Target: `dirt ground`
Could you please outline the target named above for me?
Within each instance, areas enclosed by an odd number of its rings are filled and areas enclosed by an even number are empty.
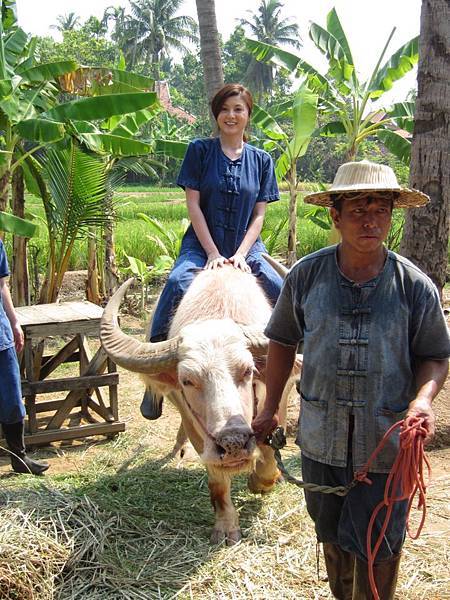
[[[435,539],[437,544],[442,544],[445,539],[449,540],[450,528],[450,508],[448,504],[448,494],[443,492],[449,489],[450,479],[449,468],[450,460],[450,376],[435,402],[435,410],[437,418],[437,431],[434,442],[428,449],[427,453],[432,469],[432,480],[428,490],[428,514],[423,536]],[[154,422],[145,421],[138,412],[143,392],[143,385],[137,375],[119,369],[119,404],[120,420],[125,422],[127,435],[135,441],[137,452],[141,446],[150,446],[161,449],[161,457],[167,452],[167,448],[174,442],[179,423],[179,416],[169,404],[165,403],[162,417]],[[83,473],[83,463],[97,452],[103,451],[108,441],[103,436],[88,439],[56,443],[43,448],[35,449],[32,456],[46,459],[50,464],[49,474],[54,475],[61,473]],[[63,296],[65,300],[83,298],[85,272],[79,271],[70,275]],[[126,315],[121,319],[122,327],[130,334],[143,339],[146,325],[144,321],[131,315]],[[298,416],[298,405],[292,405],[289,409],[289,446],[292,447],[296,420]],[[8,460],[5,454],[0,454],[0,480],[10,470]],[[95,350],[98,341],[90,340],[91,350]],[[73,420],[79,418],[75,413]]]

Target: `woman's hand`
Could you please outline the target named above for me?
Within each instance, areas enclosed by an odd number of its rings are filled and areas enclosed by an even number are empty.
[[[12,328],[13,336],[14,336],[15,348],[17,352],[18,353],[22,351],[24,346],[24,336],[23,331],[20,324],[16,323]]]
[[[251,272],[251,270],[247,263],[244,255],[239,253],[234,254],[231,258],[230,256],[229,263],[230,263],[236,268],[249,273]]]
[[[225,264],[229,262],[228,259],[227,259],[218,253],[214,253],[207,256],[207,262],[204,268],[209,270],[211,269],[215,269],[220,268]]]

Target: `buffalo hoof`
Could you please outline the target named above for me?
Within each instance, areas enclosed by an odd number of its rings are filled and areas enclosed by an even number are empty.
[[[240,529],[235,530],[228,532],[226,532],[220,529],[214,528],[212,532],[210,540],[211,544],[217,545],[225,542],[227,546],[231,546],[236,544],[240,541],[242,537]]]
[[[275,481],[269,480],[263,480],[254,472],[250,474],[247,482],[248,488],[252,493],[257,493],[264,494],[270,492],[273,488],[275,484]]]

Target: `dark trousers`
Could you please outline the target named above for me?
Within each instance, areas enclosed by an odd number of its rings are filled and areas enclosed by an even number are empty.
[[[368,526],[373,510],[383,498],[385,486],[388,474],[369,473],[368,477],[373,484],[359,483],[344,497],[336,495],[305,491],[305,497],[308,512],[314,522],[318,542],[335,544],[362,559],[367,561],[366,539]],[[333,486],[345,486],[353,480],[353,468],[350,454],[346,468],[334,467],[310,459],[302,454],[302,475],[305,482]],[[407,505],[407,501],[395,502],[387,530],[376,557],[376,562],[380,562],[400,553],[405,538]],[[378,537],[385,517],[385,507],[379,512],[373,528],[372,549]]]

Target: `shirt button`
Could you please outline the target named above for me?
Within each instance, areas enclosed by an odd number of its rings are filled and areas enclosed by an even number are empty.
[[[355,372],[352,370],[351,369],[348,373],[349,376],[354,376]]]
[[[348,403],[347,401],[347,406],[351,407],[352,406],[353,406],[352,402],[350,400]]]
[[[356,345],[357,341],[356,339],[351,339],[350,342],[351,345]]]

